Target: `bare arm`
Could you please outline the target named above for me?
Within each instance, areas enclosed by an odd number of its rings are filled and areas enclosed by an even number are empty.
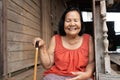
[[[92,37],[90,37],[89,44],[89,60],[88,64],[86,68],[86,72],[88,73],[88,77],[91,77],[94,71],[94,55],[93,42]]]
[[[54,63],[54,55],[55,41],[55,37],[52,37],[52,38],[49,45],[48,49],[46,49],[46,46],[44,41],[40,38],[35,38],[34,43],[34,45],[36,41],[39,41],[39,47],[40,59],[43,66],[47,69],[51,67]]]

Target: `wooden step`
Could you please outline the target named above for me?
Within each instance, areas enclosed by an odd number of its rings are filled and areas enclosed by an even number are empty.
[[[110,60],[120,66],[120,53],[111,53],[110,56]]]
[[[120,75],[118,74],[119,75],[110,74],[112,75],[108,74],[104,74],[100,73],[99,76],[99,80],[120,80]]]

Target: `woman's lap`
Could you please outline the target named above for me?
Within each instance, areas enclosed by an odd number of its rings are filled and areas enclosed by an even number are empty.
[[[45,76],[45,78],[44,76],[42,80],[64,80],[72,77],[65,76],[61,76],[54,74],[49,74]]]
[[[45,76],[45,78],[44,76],[42,80],[63,80],[68,79],[73,77],[66,76],[62,76],[54,74],[49,74]],[[94,80],[92,78],[88,78],[90,79],[86,79],[89,80]]]

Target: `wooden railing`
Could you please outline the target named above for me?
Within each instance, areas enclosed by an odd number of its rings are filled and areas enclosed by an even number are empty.
[[[104,57],[105,69],[105,73],[108,74],[113,74],[113,70],[111,69],[111,65],[110,61],[113,60],[115,63],[115,59],[110,59],[110,54],[113,53],[114,53],[111,58],[114,58],[115,53],[120,53],[120,52],[116,51],[108,51],[109,42],[107,38],[108,38],[108,33],[107,35],[108,30],[106,22],[106,0],[100,0],[100,5],[101,11],[100,15],[101,13],[102,23],[103,33],[103,37],[104,51]],[[118,55],[118,60],[116,57],[116,63],[119,64],[120,64],[119,60],[118,62],[119,57]],[[108,1],[109,1],[110,0],[108,0]]]
[[[100,3],[101,12],[102,22],[103,26],[102,24],[103,30],[103,36],[104,40],[103,38],[104,48],[104,57],[105,69],[105,73],[110,74],[111,74],[111,70],[110,61],[110,57],[108,53],[108,50],[109,42],[107,38],[108,38],[108,33],[107,35],[108,30],[106,22],[106,1],[105,0],[101,0]]]

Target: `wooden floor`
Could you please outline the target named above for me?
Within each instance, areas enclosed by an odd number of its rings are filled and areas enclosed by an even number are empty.
[[[112,61],[118,65],[120,66],[120,53],[112,53],[114,54],[110,54],[111,61]]]
[[[32,69],[30,70],[29,70],[25,72],[15,76],[8,79],[6,80],[33,80],[33,76],[34,72],[33,74],[34,70]],[[39,66],[37,72],[37,80],[41,80],[43,72],[44,72],[44,68],[41,66]]]

